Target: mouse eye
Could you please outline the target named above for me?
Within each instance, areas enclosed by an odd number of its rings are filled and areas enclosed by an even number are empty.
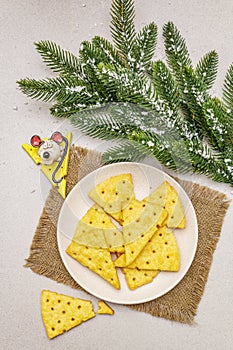
[[[46,148],[52,148],[53,146],[53,142],[51,140],[47,140],[46,143]]]

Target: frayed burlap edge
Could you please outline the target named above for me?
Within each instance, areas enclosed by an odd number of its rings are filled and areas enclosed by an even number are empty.
[[[54,187],[50,192],[50,193],[43,209],[39,223],[36,229],[30,249],[30,253],[29,258],[25,259],[26,260],[25,267],[28,267],[34,272],[52,279],[56,281],[70,286],[73,288],[81,288],[71,277],[68,273],[63,263],[59,254],[57,242],[56,231],[56,226],[49,214],[47,208],[52,207],[54,202],[59,203],[61,208],[63,200]],[[58,208],[58,204],[56,207]]]
[[[224,218],[229,205],[229,202],[224,194],[206,187],[186,181],[176,179],[185,190],[189,194],[197,215],[199,230],[199,238],[197,250],[194,260],[188,272],[178,285],[169,292],[159,298],[149,302],[127,306],[132,309],[150,314],[156,316],[183,323],[192,324],[199,304],[204,291],[213,258],[213,254],[215,250],[219,239]],[[56,226],[58,217],[63,200],[55,188],[52,188],[46,202],[43,210],[31,245],[29,258],[26,261],[25,267],[29,267],[34,272],[47,277],[76,289],[82,289],[73,279],[67,271],[61,259],[57,245]],[[71,152],[67,180],[67,194],[79,180],[87,174],[103,165],[100,153],[73,146]]]

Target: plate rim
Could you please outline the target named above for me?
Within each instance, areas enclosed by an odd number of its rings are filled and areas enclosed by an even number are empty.
[[[137,162],[116,162],[118,163],[113,163],[102,166],[94,170],[86,175],[74,186],[65,199],[60,210],[58,219],[57,224],[57,230],[56,234],[59,254],[65,267],[67,271],[70,275],[80,286],[82,288],[91,295],[100,299],[116,304],[121,304],[130,305],[139,304],[154,300],[166,294],[178,285],[187,273],[193,262],[194,258],[196,254],[198,243],[198,225],[196,213],[193,205],[187,193],[177,181],[170,175],[154,166],[143,163]],[[76,189],[76,188],[80,186],[80,182],[90,177],[95,173],[99,171],[103,171],[107,168],[121,165],[128,166],[126,165],[144,167],[150,168],[164,175],[178,186],[187,198],[194,218],[195,236],[194,248],[189,262],[183,272],[181,276],[172,285],[168,287],[162,292],[156,296],[149,296],[143,299],[139,300],[118,300],[114,298],[109,297],[97,292],[93,292],[91,288],[90,289],[81,283],[69,268],[68,263],[63,257],[63,252],[60,241],[59,236],[61,234],[58,229],[61,218],[62,211],[68,199]],[[167,271],[162,271],[159,273],[164,273]],[[87,267],[87,273],[89,269]],[[129,290],[131,292],[135,292],[130,290]]]

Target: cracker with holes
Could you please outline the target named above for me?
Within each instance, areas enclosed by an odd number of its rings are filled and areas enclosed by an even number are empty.
[[[137,268],[122,268],[122,272],[124,273],[126,282],[129,288],[129,289],[134,290],[137,288],[149,283],[151,283],[158,274],[160,272],[157,270],[141,270]]]
[[[114,314],[114,310],[105,302],[101,300],[101,301],[98,302],[98,306],[99,308],[97,312],[99,314],[105,314],[112,315]]]
[[[91,301],[75,298],[47,290],[43,290],[41,297],[41,305],[42,317],[47,333],[49,340],[79,325],[83,322],[88,320],[96,316],[95,311],[94,313],[92,303]]]
[[[120,290],[120,283],[117,272],[117,268],[121,268],[128,286],[132,290],[151,282],[155,279],[160,271],[178,271],[180,266],[180,257],[176,239],[170,227],[183,228],[186,224],[183,207],[177,192],[167,181],[163,183],[146,198],[140,201],[135,198],[131,174],[121,174],[107,179],[97,185],[90,191],[89,195],[96,203],[86,213],[79,222],[72,241],[66,251],[70,256],[103,278],[115,288]],[[122,225],[122,233],[113,223],[111,218],[115,219]],[[118,257],[114,262],[112,259],[112,253],[116,253]]]
[[[131,201],[135,198],[134,192],[134,188],[131,174],[121,174],[119,175],[113,176],[96,185],[89,193],[89,197],[96,203],[103,208],[105,212],[112,216],[115,220],[121,223],[121,219],[122,209],[128,206]]]
[[[127,265],[127,269],[128,268],[136,269],[134,268],[149,270],[172,271],[178,271],[180,267],[180,256],[178,247],[175,236],[172,231],[166,227],[162,227],[157,231],[155,232],[153,236],[135,260],[131,264]],[[122,267],[120,266],[125,266],[125,254],[122,254],[115,262],[115,266]]]
[[[125,262],[127,266],[133,262],[144,247],[154,234],[157,229],[161,227],[163,223],[167,216],[167,212],[164,208],[153,203],[148,203],[147,201],[143,201],[133,200],[128,207],[125,208],[122,212],[123,230],[123,234],[125,242]]]
[[[111,254],[108,249],[95,248],[86,246],[79,244],[74,241],[73,240],[66,250],[67,253],[73,258],[100,276],[117,289],[120,289],[120,282],[118,277],[117,272],[111,257]]]
[[[124,246],[124,241],[122,232],[118,230],[109,217],[102,208],[95,204],[91,207],[81,219],[78,223],[73,239],[76,243],[86,245],[90,247],[101,248],[108,248],[110,252],[124,252],[123,244]]]
[[[164,206],[168,213],[168,216],[166,222],[167,227],[172,228],[185,228],[186,224],[185,214],[184,213],[184,209],[181,200],[178,195],[177,191],[166,181],[165,181],[146,198],[147,201],[151,203],[155,203],[158,205]]]

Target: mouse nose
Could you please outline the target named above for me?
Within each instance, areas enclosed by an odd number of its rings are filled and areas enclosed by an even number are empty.
[[[43,157],[44,159],[48,159],[50,155],[49,152],[48,153],[47,151],[43,153]]]

